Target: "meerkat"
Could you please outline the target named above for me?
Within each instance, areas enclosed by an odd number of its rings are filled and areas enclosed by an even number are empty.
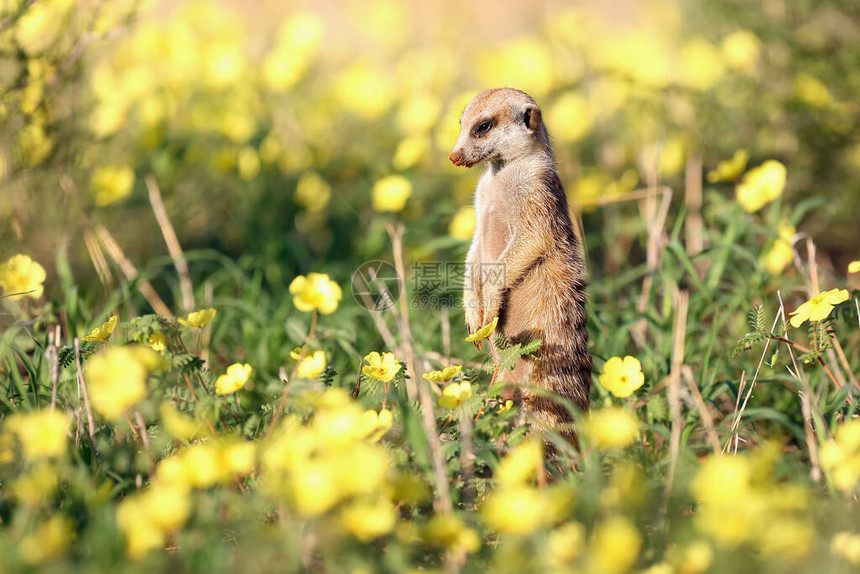
[[[466,261],[467,279],[464,283],[464,306],[467,329],[472,333],[499,316],[497,330],[512,344],[542,339],[540,350],[533,356],[522,356],[506,382],[514,384],[514,394],[522,400],[526,417],[541,430],[554,430],[576,445],[576,435],[571,413],[552,397],[557,396],[571,401],[584,412],[588,409],[592,363],[588,348],[585,306],[586,271],[581,240],[573,226],[564,189],[557,173],[549,136],[537,103],[523,91],[505,88],[483,91],[473,98],[462,113],[460,136],[448,159],[456,166],[471,167],[484,161],[488,164],[475,189],[476,227]]]

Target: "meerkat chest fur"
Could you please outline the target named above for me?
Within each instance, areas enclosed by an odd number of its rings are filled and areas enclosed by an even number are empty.
[[[527,412],[540,427],[557,430],[575,442],[571,415],[552,395],[570,400],[581,409],[587,409],[591,380],[591,359],[588,352],[585,307],[585,266],[580,238],[573,228],[563,187],[555,171],[555,161],[540,109],[528,95],[517,90],[501,89],[481,92],[468,104],[461,118],[461,135],[449,158],[454,164],[469,167],[484,161],[489,164],[475,191],[476,229],[466,263],[471,277],[463,291],[467,327],[471,333],[498,316],[500,331],[509,342],[522,343],[537,339],[543,341],[537,356],[520,358],[512,374],[504,379],[520,386]]]

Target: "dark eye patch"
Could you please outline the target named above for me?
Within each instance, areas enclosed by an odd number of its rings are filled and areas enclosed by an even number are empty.
[[[473,129],[473,134],[475,137],[479,137],[488,132],[496,124],[496,120],[497,119],[494,118],[484,121],[477,125]]]

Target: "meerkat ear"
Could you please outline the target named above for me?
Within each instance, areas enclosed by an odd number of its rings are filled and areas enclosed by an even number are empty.
[[[540,126],[542,117],[540,109],[534,104],[525,104],[523,108],[523,119],[526,129],[531,133],[535,132],[538,128]]]

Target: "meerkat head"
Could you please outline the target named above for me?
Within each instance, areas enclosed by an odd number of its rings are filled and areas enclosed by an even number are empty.
[[[484,91],[475,96],[466,107],[460,118],[461,129],[459,138],[448,159],[455,165],[470,167],[485,160],[501,164],[538,152],[549,150],[549,141],[546,129],[543,123],[541,110],[530,96],[518,90],[503,88]]]

